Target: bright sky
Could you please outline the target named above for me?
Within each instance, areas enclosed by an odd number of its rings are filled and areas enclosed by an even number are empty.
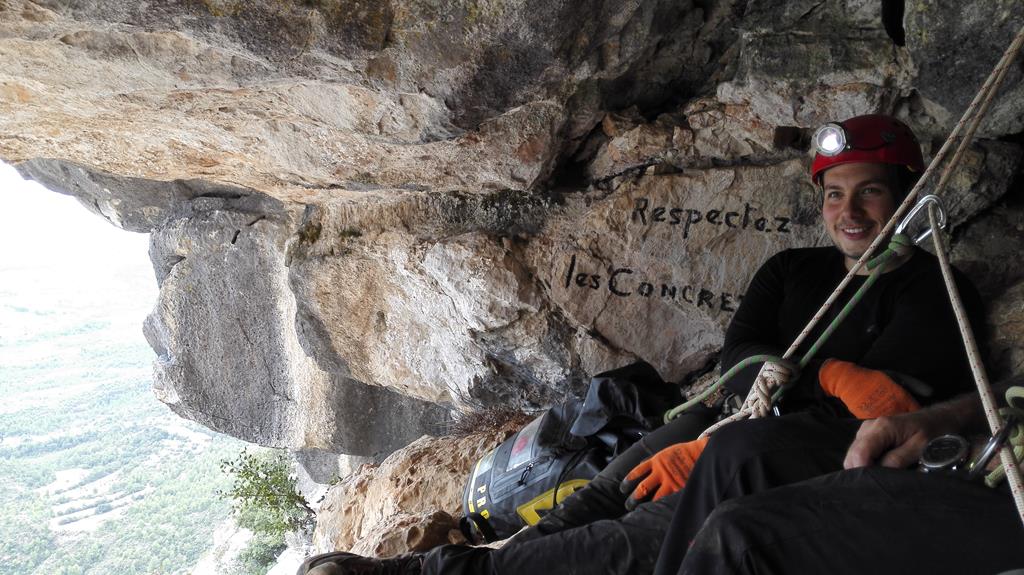
[[[4,382],[4,367],[14,363],[35,363],[55,366],[76,364],[60,357],[61,353],[77,354],[80,342],[68,348],[68,338],[88,327],[90,337],[103,337],[108,341],[143,341],[141,325],[158,298],[155,276],[148,257],[148,235],[123,231],[85,209],[73,198],[50,191],[36,183],[24,181],[11,166],[0,163],[0,387]],[[93,328],[99,324],[106,326],[102,335]]]
[[[74,198],[50,191],[37,183],[23,180],[12,166],[0,162],[0,271],[14,267],[62,266],[76,269],[87,268],[98,271],[108,265],[146,258],[148,235],[123,231],[88,211]]]

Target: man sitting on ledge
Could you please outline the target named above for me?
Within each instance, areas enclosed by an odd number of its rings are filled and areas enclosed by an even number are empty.
[[[299,571],[299,575],[406,574],[651,573],[688,475],[705,442],[693,441],[714,419],[718,411],[699,407],[654,431],[609,464],[594,480],[498,550],[450,544],[422,553],[387,559],[364,558],[341,551],[308,558]],[[800,412],[806,431],[826,433],[837,419],[855,427],[857,420],[909,410],[965,392],[970,371],[935,257],[915,247],[890,263],[853,312],[829,338],[786,396],[783,406],[787,412]],[[727,331],[722,356],[723,371],[754,354],[781,355],[860,256],[877,236],[924,169],[920,147],[912,131],[897,119],[877,114],[852,118],[840,124],[847,140],[840,149],[816,153],[810,175],[821,194],[822,225],[836,247],[785,250],[768,260],[755,275]],[[961,276],[957,279],[973,324],[980,327],[983,307],[974,287]],[[759,368],[753,365],[728,384],[731,391],[745,397]],[[859,274],[833,309],[837,310],[867,278]],[[805,345],[802,354],[828,322],[823,322]],[[841,460],[834,460],[832,469],[841,469]]]

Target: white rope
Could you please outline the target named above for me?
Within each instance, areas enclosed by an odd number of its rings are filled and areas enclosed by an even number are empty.
[[[941,239],[935,213],[935,204],[930,204],[928,212],[936,254],[939,260],[943,278],[949,295],[968,357],[970,366],[991,433],[995,435],[1003,424],[1000,417],[997,402],[989,381],[954,278],[946,249]],[[1010,443],[1006,441],[1000,451],[1000,456],[1020,518],[1024,522],[1024,483]]]
[[[928,208],[929,224],[932,230],[933,242],[944,280],[957,321],[986,419],[992,436],[1004,425],[1000,417],[996,398],[985,370],[976,341],[968,321],[953,275],[946,248],[942,241],[933,203]],[[1024,44],[1024,27],[1022,27],[986,83],[987,91],[976,113],[971,119],[968,130],[933,193],[938,195],[948,182],[954,168],[962,157],[986,113],[1014,58]],[[1011,445],[1007,442],[1000,450],[1000,456],[1020,519],[1024,522],[1024,482]],[[984,86],[979,96],[986,91]]]

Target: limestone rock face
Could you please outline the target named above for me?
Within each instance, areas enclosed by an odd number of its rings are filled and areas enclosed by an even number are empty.
[[[1020,343],[1024,337],[1024,282],[1020,282],[1008,289],[1005,294],[990,306],[989,324],[992,330],[989,353],[996,377],[1003,377],[1020,374],[1024,367],[1024,355]]]
[[[988,333],[978,335],[987,346],[991,379],[997,380],[1024,372],[1024,355],[1021,343],[1024,339],[1024,264],[1020,258],[1005,256],[1006,244],[1017,246],[1024,235],[1024,189],[1018,184],[1011,184],[1012,190],[998,203],[978,218],[962,235],[952,254],[958,266],[973,278],[988,306]]]
[[[1024,234],[1024,189],[1017,180],[1002,200],[980,215],[963,231],[951,254],[959,267],[970,275],[984,298],[990,300],[1003,297],[1008,290],[1024,279],[1024,261],[1016,257],[1006,257],[1007,244],[1016,247]]]
[[[422,438],[390,456],[379,465],[365,465],[330,489],[320,507],[314,539],[314,547],[322,552],[337,549],[378,556],[389,556],[410,551],[422,551],[450,541],[457,542],[460,535],[454,517],[461,515],[462,491],[471,469],[477,460],[514,433],[524,423],[522,419],[515,419],[460,437]]]
[[[822,240],[822,230],[814,212],[805,208],[815,201],[801,162],[793,160],[751,169],[716,168],[625,179],[612,194],[594,194],[579,207],[548,223],[546,234],[532,242],[526,255],[532,267],[543,271],[548,296],[574,324],[588,326],[589,335],[619,354],[633,353],[653,364],[669,380],[679,379],[703,365],[711,354],[721,346],[723,329],[741,300],[753,271],[772,254],[787,247],[816,244]],[[607,365],[605,349],[581,352],[584,367],[591,373]]]
[[[922,0],[907,5],[905,19],[908,50],[918,69],[915,85],[922,97],[956,120],[974,98],[978,90],[1024,22],[1024,16],[1018,3],[1011,0],[993,0],[982,5],[972,5],[954,14],[943,1]],[[1018,63],[1009,67],[1004,85],[979,131],[989,137],[1018,133],[1024,129],[1024,75]]]
[[[781,248],[826,244],[806,167],[809,133],[822,122],[880,110],[902,116],[920,133],[928,155],[935,152],[1022,19],[1011,1],[975,3],[964,14],[937,2],[919,2],[894,16],[874,1],[538,1],[303,2],[215,0],[121,3],[104,0],[0,0],[0,158],[125,230],[151,232],[151,255],[162,292],[144,331],[157,354],[155,392],[177,413],[247,440],[302,451],[378,458],[446,425],[452,411],[499,405],[533,409],[581,392],[590,375],[640,358],[654,364],[665,379],[680,381],[714,361],[726,326],[758,264]],[[1007,261],[1019,236],[965,250],[959,246],[1012,224],[997,208],[1020,170],[1023,93],[1016,67],[945,195],[958,250],[964,261]],[[1020,279],[1009,263],[984,287],[1000,295]]]

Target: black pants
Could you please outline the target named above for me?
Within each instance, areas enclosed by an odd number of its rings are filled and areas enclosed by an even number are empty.
[[[695,467],[665,539],[656,568],[657,575],[748,573],[766,574],[797,573],[993,573],[1024,565],[1024,532],[1009,494],[946,476],[928,476],[912,471],[877,468],[837,471],[860,422],[803,415],[741,422],[717,432]]]
[[[908,573],[992,575],[1024,566],[1024,529],[1007,489],[994,490],[955,477],[923,474],[914,471],[872,467],[839,472],[808,481],[725,502],[708,519],[678,571],[669,569],[674,574],[751,574],[770,575],[787,573],[874,574],[904,574]],[[676,543],[672,533],[666,541]]]
[[[842,419],[820,413],[800,413],[786,416],[739,421],[724,427],[713,435],[705,450],[695,465],[687,486],[683,491],[658,561],[658,575],[673,574],[681,563],[689,544],[719,503],[738,497],[805,480],[842,469],[842,460],[861,422],[854,419]]]
[[[649,434],[611,462],[596,478],[549,513],[535,526],[520,533],[499,550],[458,545],[443,546],[426,553],[423,575],[459,574],[478,575],[584,573],[650,573],[657,558],[662,540],[674,513],[676,495],[641,505],[634,512],[626,513],[624,505],[627,494],[620,493],[619,484],[639,462],[670,445],[695,439],[714,419],[714,412],[708,409],[699,409],[682,416]]]

